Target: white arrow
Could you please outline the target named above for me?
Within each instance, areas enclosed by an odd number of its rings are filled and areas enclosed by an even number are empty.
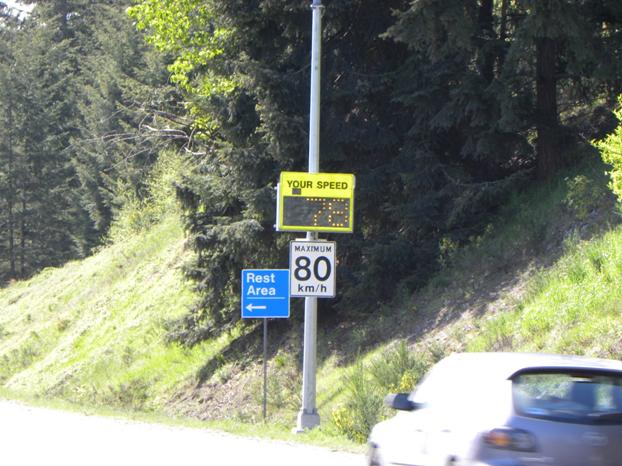
[[[255,306],[252,304],[248,304],[246,307],[246,308],[249,312],[253,312],[253,310],[265,310],[268,308],[264,305],[261,305]]]

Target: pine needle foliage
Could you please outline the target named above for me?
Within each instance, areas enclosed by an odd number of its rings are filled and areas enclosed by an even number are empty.
[[[617,35],[622,16],[616,1],[404,0],[335,0],[325,5],[323,24],[321,170],[356,174],[356,233],[339,237],[339,298],[327,305],[332,311],[347,314],[375,311],[380,303],[394,297],[398,284],[408,291],[424,284],[441,264],[444,244],[465,245],[479,236],[492,216],[515,192],[573,162],[576,147],[586,147],[585,136],[566,109],[582,108],[585,120],[596,103],[608,102],[622,83],[609,57],[621,52],[622,42]],[[186,270],[203,299],[172,334],[191,344],[234,324],[239,314],[239,271],[244,268],[286,268],[286,242],[293,236],[274,233],[275,185],[281,170],[306,171],[311,17],[307,4],[287,0],[239,1],[182,1],[146,0],[136,2],[130,12],[149,42],[172,57],[170,72],[187,100],[196,160],[195,169],[180,181],[177,191],[186,213],[186,226],[196,257]]]

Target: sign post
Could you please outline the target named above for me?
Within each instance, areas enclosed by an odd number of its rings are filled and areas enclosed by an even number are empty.
[[[320,418],[316,406],[316,350],[317,328],[317,297],[306,297],[305,302],[303,364],[302,406],[298,414],[296,431],[300,432],[320,425]],[[312,39],[311,62],[310,109],[309,136],[308,173],[319,173],[320,114],[321,38],[321,19],[323,7],[320,0],[313,0],[312,9]],[[310,241],[317,240],[317,233],[307,231],[306,239]]]
[[[268,335],[267,318],[289,318],[290,312],[290,294],[289,269],[244,269],[242,275],[241,318],[263,318],[263,397],[262,410],[264,423],[267,415],[267,357]]]

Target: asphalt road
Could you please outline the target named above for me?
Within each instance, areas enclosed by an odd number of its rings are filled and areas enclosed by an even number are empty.
[[[0,465],[5,466],[74,466],[173,465],[177,466],[216,465],[325,466],[364,466],[364,456],[315,447],[268,440],[245,438],[208,430],[174,427],[98,417],[25,406],[18,403],[0,400]]]

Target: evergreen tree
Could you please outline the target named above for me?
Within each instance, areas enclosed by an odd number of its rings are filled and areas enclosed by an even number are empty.
[[[26,22],[15,38],[14,71],[11,81],[19,100],[13,108],[17,131],[13,144],[21,149],[21,170],[16,181],[16,192],[18,199],[19,249],[20,276],[28,275],[42,266],[58,264],[74,256],[71,234],[74,224],[72,210],[76,207],[72,200],[72,190],[67,181],[73,176],[65,150],[71,126],[71,89],[68,69],[64,66],[67,62],[68,46],[67,42],[56,42],[54,38],[55,32],[50,28],[37,28],[32,22]]]
[[[426,0],[379,2],[360,0],[335,0],[326,5],[323,40],[322,171],[353,172],[357,177],[355,235],[340,238],[340,308],[368,308],[391,295],[400,280],[414,287],[425,282],[437,265],[446,245],[462,244],[477,236],[510,192],[524,183],[552,176],[569,158],[567,146],[578,145],[581,136],[569,108],[588,113],[598,101],[609,102],[620,86],[618,63],[606,57],[619,55],[620,8],[614,0]],[[146,30],[151,43],[173,55],[172,77],[188,98],[195,133],[204,146],[197,171],[180,184],[179,193],[188,211],[188,226],[198,258],[188,271],[205,298],[182,330],[190,340],[236,319],[239,269],[256,266],[284,266],[287,235],[274,235],[274,186],[280,170],[306,170],[310,16],[307,6],[289,1],[266,0],[258,2],[189,0],[184,2],[144,0],[131,9],[139,27]]]
[[[274,186],[281,170],[306,171],[307,159],[311,14],[308,5],[297,2],[269,0],[260,3],[239,1],[166,3],[154,0],[141,2],[132,11],[139,25],[147,30],[151,42],[176,56],[172,69],[174,78],[185,90],[192,103],[191,113],[197,117],[196,128],[205,142],[205,154],[198,157],[198,170],[179,186],[180,196],[188,212],[188,228],[198,256],[188,269],[204,299],[180,331],[189,342],[239,318],[239,270],[245,267],[286,266],[286,242],[292,236],[274,233],[275,205]],[[405,49],[378,37],[392,22],[391,8],[406,7],[402,0],[382,3],[360,0],[331,1],[330,13],[324,16],[324,48],[321,167],[326,172],[354,172],[357,177],[357,233],[354,238],[345,238],[340,249],[340,281],[345,288],[361,281],[365,270],[386,284],[404,269],[396,267],[393,275],[381,267],[371,270],[363,264],[380,259],[372,242],[383,229],[382,223],[390,217],[384,202],[378,202],[378,189],[384,189],[390,162],[398,150],[402,131],[399,105],[391,100],[391,81]]]
[[[5,45],[0,49],[0,161],[0,227],[0,231],[6,232],[0,243],[0,278],[13,278],[17,277],[16,254],[16,195],[17,167],[19,159],[18,149],[16,146],[17,126],[14,114],[16,104],[19,98],[15,92],[15,87],[12,82],[14,71],[13,56],[11,51],[7,45],[16,32],[16,25],[8,14],[2,21],[2,26],[0,30],[0,38]]]
[[[0,130],[0,220],[0,278],[24,277],[45,266],[61,264],[69,259],[85,255],[106,234],[119,185],[140,192],[141,171],[153,161],[156,145],[140,134],[138,128],[146,112],[143,107],[153,107],[157,101],[171,96],[161,92],[165,77],[161,60],[147,56],[143,46],[125,13],[127,2],[64,0],[52,2],[37,2],[31,14],[19,18],[9,14],[0,21],[0,33],[4,36],[0,46],[0,120],[4,124]]]
[[[560,116],[564,108],[589,103],[603,96],[603,85],[618,82],[617,71],[606,69],[611,61],[607,55],[618,51],[619,6],[614,2],[554,0],[488,1],[418,0],[398,16],[398,23],[389,31],[392,37],[409,45],[413,51],[411,60],[413,72],[433,79],[406,90],[405,97],[415,96],[416,102],[430,105],[432,126],[453,130],[450,141],[458,150],[458,157],[477,160],[477,169],[486,171],[494,178],[500,175],[508,160],[534,167],[538,178],[548,178],[564,164],[562,140],[567,139]],[[537,135],[533,156],[525,144],[534,129]],[[443,88],[443,95],[433,94]]]
[[[569,143],[580,145],[576,130],[564,124],[564,109],[590,108],[597,99],[608,98],[611,89],[618,86],[616,72],[604,72],[603,65],[610,62],[602,53],[604,48],[610,53],[620,46],[619,38],[613,41],[609,32],[618,30],[617,14],[607,2],[475,0],[417,0],[398,15],[396,24],[388,30],[388,36],[409,46],[410,52],[402,71],[402,80],[397,83],[396,97],[410,109],[412,125],[400,154],[403,183],[395,200],[395,216],[404,221],[399,231],[405,231],[408,241],[425,245],[421,252],[421,263],[428,264],[441,253],[437,245],[462,243],[477,235],[495,208],[533,172],[539,180],[550,177],[568,161]]]
[[[167,75],[161,57],[148,50],[122,7],[130,3],[120,2],[110,6],[108,2],[90,2],[88,11],[90,19],[88,27],[76,37],[82,47],[78,81],[78,132],[71,140],[72,161],[76,169],[80,182],[80,201],[89,214],[90,221],[86,222],[82,245],[85,251],[98,242],[108,229],[115,211],[124,201],[119,196],[126,190],[135,191],[140,195],[142,181],[148,168],[154,162],[159,147],[166,142],[156,128],[157,124],[147,119],[151,111],[166,109],[169,100],[175,102],[171,89],[166,86]],[[186,134],[180,131],[179,136]]]

